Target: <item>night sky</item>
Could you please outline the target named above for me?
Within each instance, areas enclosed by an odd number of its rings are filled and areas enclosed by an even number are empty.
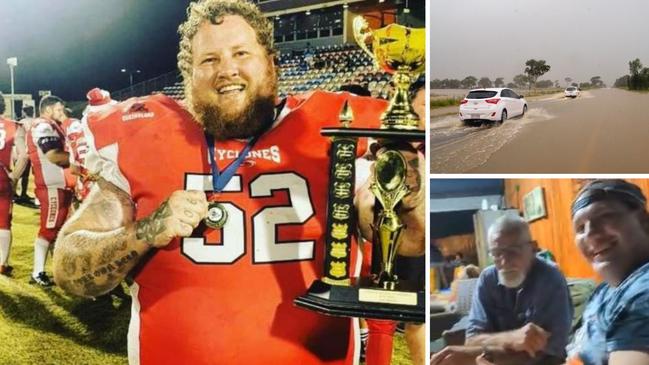
[[[0,91],[10,94],[10,72],[5,59],[18,56],[18,66],[15,70],[16,93],[31,93],[36,100],[38,90],[48,90],[67,101],[84,100],[86,91],[96,86],[113,91],[129,86],[129,75],[121,72],[122,67],[131,70],[139,69],[143,72],[135,76],[134,82],[142,81],[176,69],[176,55],[178,48],[177,28],[185,18],[185,10],[190,0],[6,0],[0,0]]]

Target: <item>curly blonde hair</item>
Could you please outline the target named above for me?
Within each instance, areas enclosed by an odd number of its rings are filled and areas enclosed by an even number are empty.
[[[274,56],[276,52],[274,48],[273,29],[273,24],[263,14],[256,5],[244,0],[200,0],[191,3],[187,9],[187,20],[179,26],[178,31],[180,38],[179,51],[177,56],[178,60],[178,67],[181,73],[185,90],[185,97],[187,105],[191,107],[191,93],[190,93],[193,57],[191,42],[203,22],[208,21],[212,24],[221,24],[223,16],[230,15],[238,15],[245,19],[248,24],[253,28],[256,34],[258,42],[264,47],[270,56]]]

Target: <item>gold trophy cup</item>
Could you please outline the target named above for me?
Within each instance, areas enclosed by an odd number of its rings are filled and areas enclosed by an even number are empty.
[[[353,29],[355,38],[360,47],[374,60],[375,67],[386,72],[393,74],[394,93],[387,110],[382,116],[382,129],[393,129],[414,130],[418,129],[418,117],[412,108],[408,93],[409,86],[425,69],[425,29],[413,29],[396,24],[392,24],[377,30],[372,30],[365,19],[361,15],[353,19]]]
[[[359,16],[354,19],[353,26],[355,39],[361,47],[374,61],[376,67],[393,75],[394,93],[388,107],[381,117],[381,129],[349,128],[353,123],[353,114],[348,104],[344,105],[340,115],[341,128],[323,128],[320,134],[333,138],[330,154],[329,192],[327,218],[327,233],[325,237],[325,266],[322,279],[314,282],[306,294],[295,299],[296,305],[331,315],[419,322],[425,322],[424,289],[399,279],[395,273],[395,260],[404,226],[396,211],[401,201],[410,191],[406,183],[406,160],[395,147],[406,142],[423,141],[426,133],[418,129],[419,119],[412,108],[408,92],[409,86],[425,69],[425,30],[410,28],[395,24],[376,30],[371,30],[365,19]],[[348,152],[356,149],[356,142],[359,137],[370,137],[376,139],[386,150],[377,158],[373,180],[370,189],[376,198],[377,207],[374,220],[372,277],[350,280],[349,249],[351,238],[357,226],[354,215],[342,217],[339,213],[340,207],[353,204],[354,176],[342,169],[355,161]],[[338,187],[351,185],[352,196],[340,193]]]

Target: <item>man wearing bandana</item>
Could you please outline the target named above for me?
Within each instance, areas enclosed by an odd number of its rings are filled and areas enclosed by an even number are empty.
[[[638,186],[622,180],[595,180],[584,186],[578,194],[572,206],[572,213],[576,244],[584,256],[604,281],[594,292],[588,302],[583,315],[583,323],[569,348],[569,364],[600,365],[649,365],[649,216],[646,206],[646,198]]]
[[[88,298],[104,294],[126,277],[131,275],[133,304],[128,343],[130,364],[190,363],[197,364],[353,364],[359,351],[350,320],[322,315],[294,307],[292,299],[305,293],[311,282],[323,273],[329,140],[320,136],[322,126],[338,126],[338,115],[346,100],[355,115],[354,127],[378,126],[380,116],[387,106],[385,101],[319,91],[278,101],[272,26],[253,4],[241,1],[203,0],[190,4],[187,21],[180,27],[179,67],[184,78],[187,109],[163,94],[128,100],[104,112],[90,116],[85,134],[90,151],[85,158],[88,170],[96,175],[97,184],[60,234],[54,256],[55,280],[62,289]],[[412,149],[402,151],[409,162],[407,181],[413,191],[403,200],[398,212],[406,225],[400,254],[415,256],[424,252],[424,196],[420,181],[424,170],[423,155]],[[364,195],[358,197],[357,210],[361,224],[369,225],[374,200]],[[365,142],[359,142],[359,155],[365,152]]]

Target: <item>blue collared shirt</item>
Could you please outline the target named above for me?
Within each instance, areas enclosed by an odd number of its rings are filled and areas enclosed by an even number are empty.
[[[466,338],[483,333],[494,333],[518,329],[531,322],[548,331],[551,335],[543,352],[547,355],[564,358],[573,314],[573,309],[566,281],[562,273],[554,266],[538,258],[534,258],[534,262],[521,287],[512,289],[499,284],[497,270],[494,265],[487,268],[480,275],[473,298],[469,318],[469,325],[466,331]]]
[[[571,357],[578,355],[585,365],[607,365],[610,353],[617,351],[636,351],[649,352],[649,262],[636,270],[630,275],[617,287],[612,287],[605,283],[600,284],[595,290],[589,300],[583,315],[583,325],[578,331],[570,348]]]

